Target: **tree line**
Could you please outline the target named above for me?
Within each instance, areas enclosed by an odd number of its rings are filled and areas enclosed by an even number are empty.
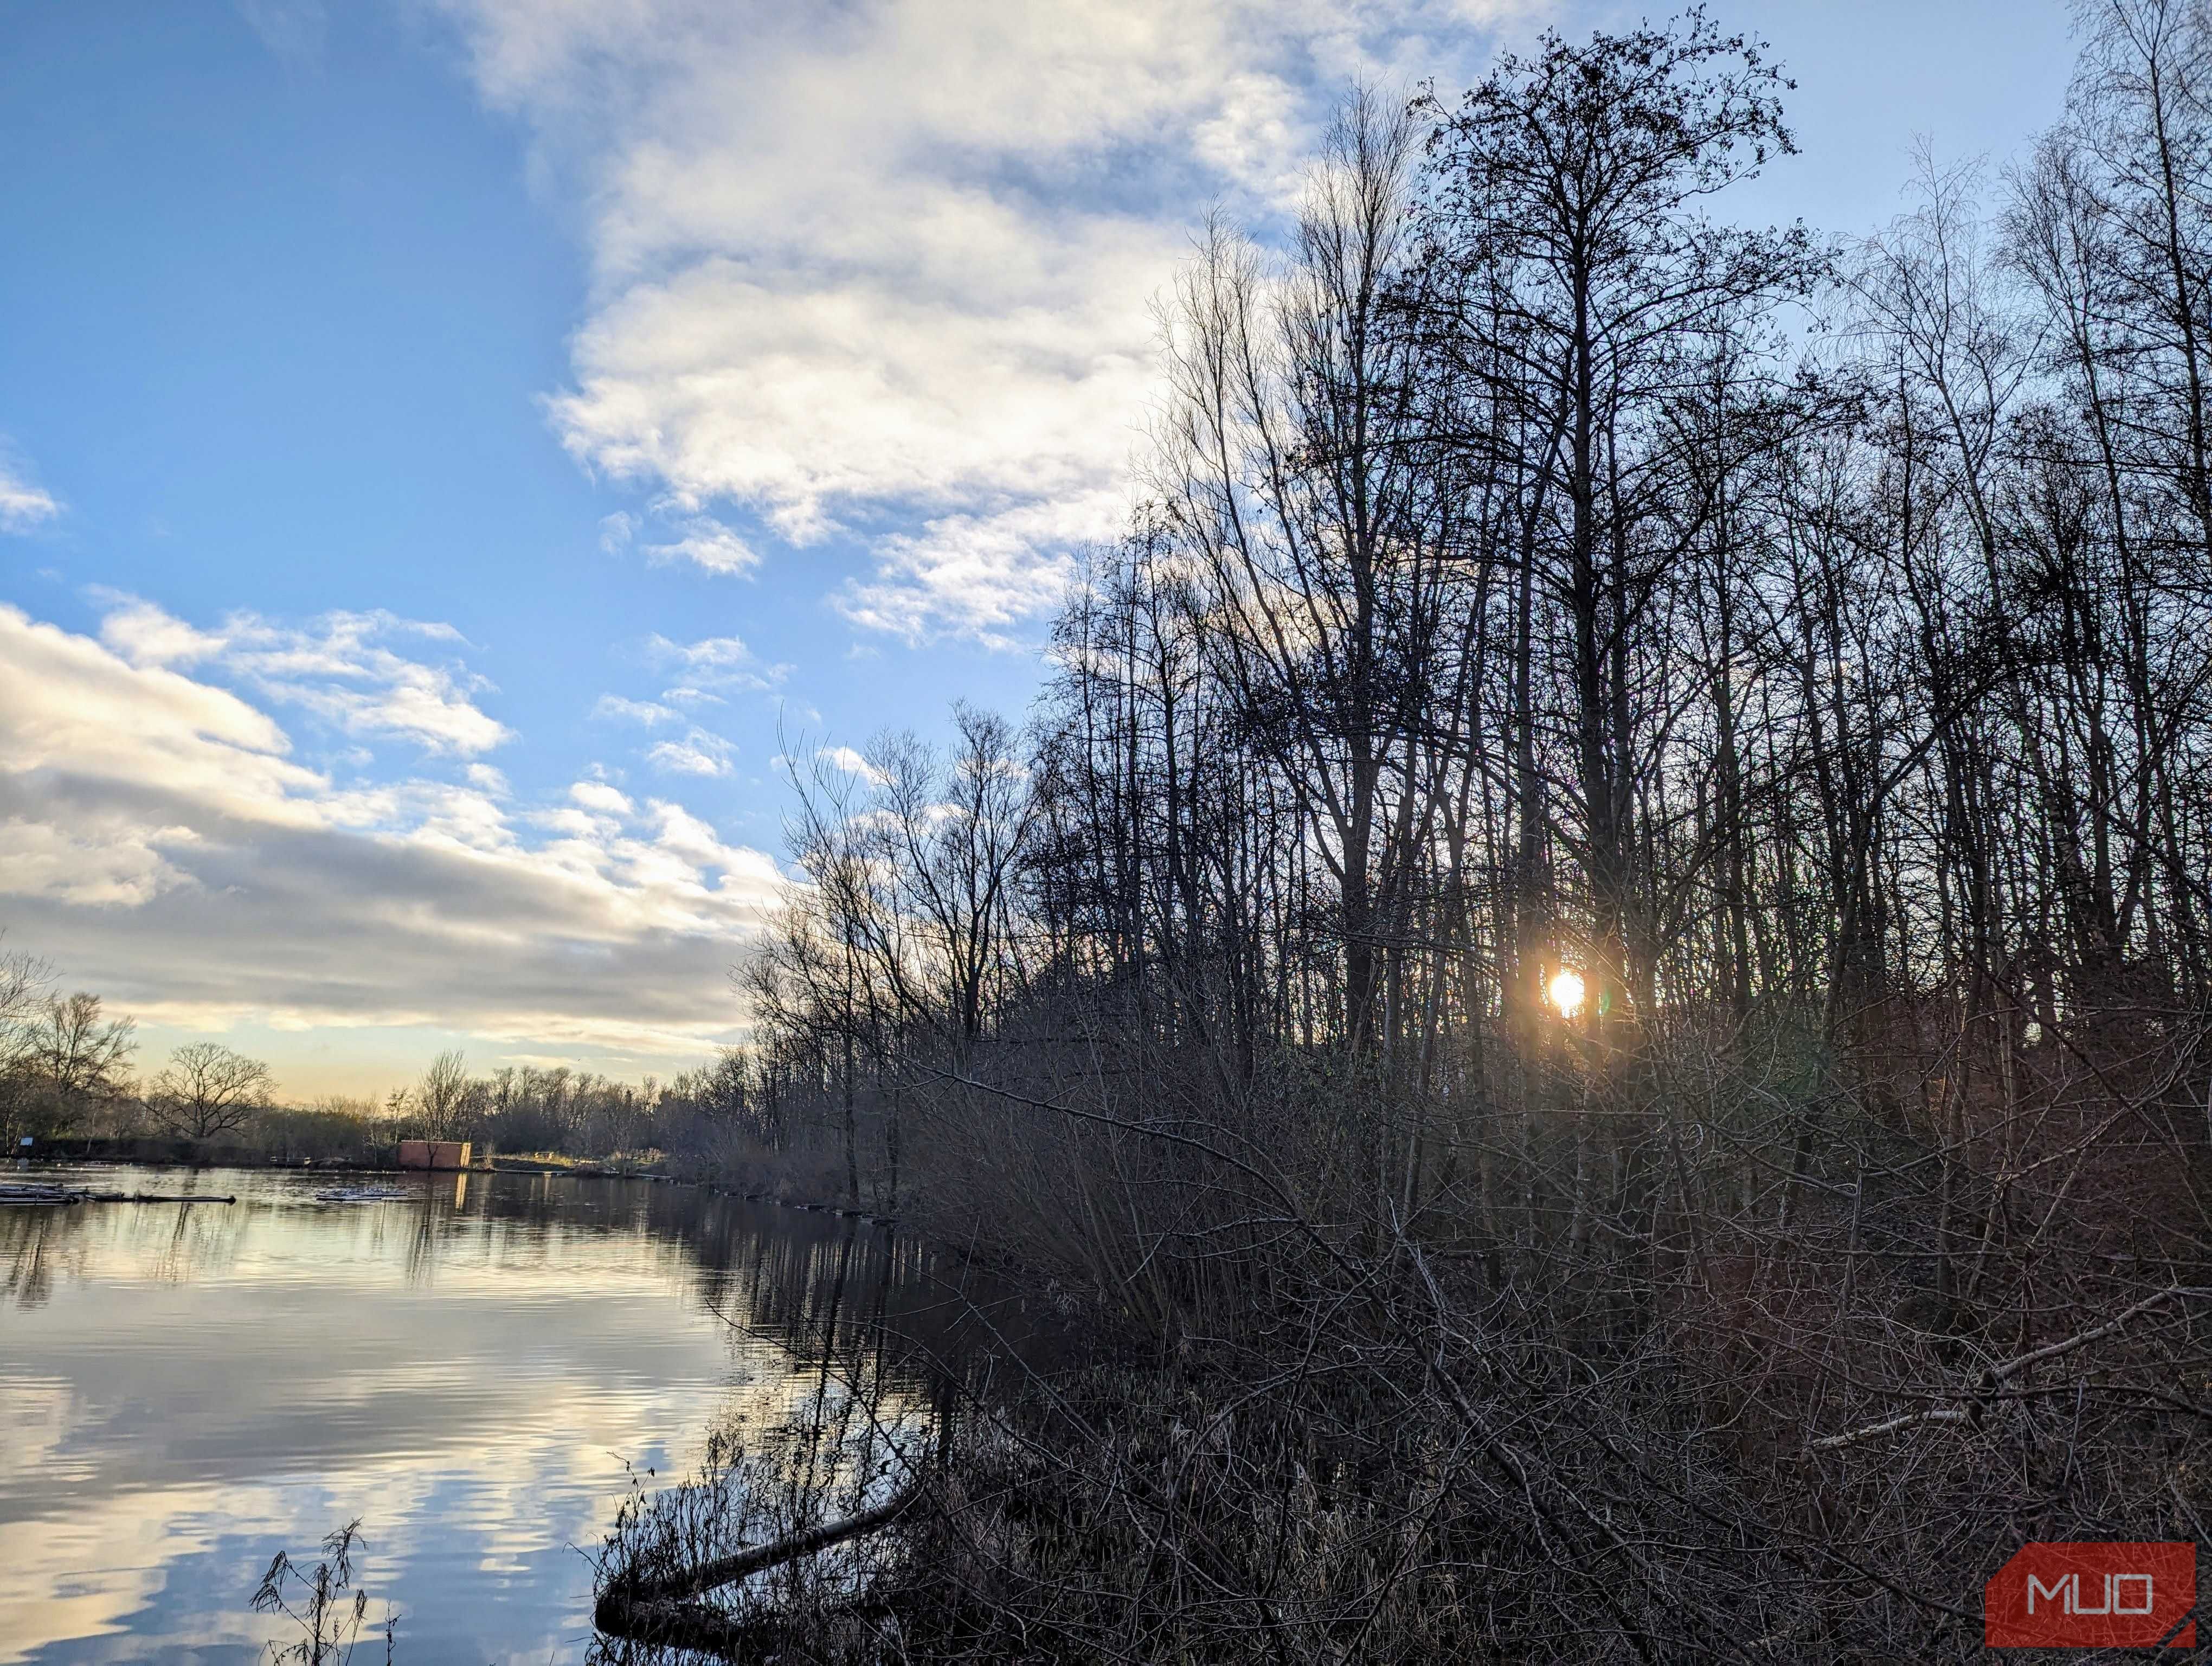
[[[306,1106],[280,1103],[271,1066],[212,1039],[179,1043],[149,1079],[133,1072],[138,1045],[135,1019],[111,1015],[98,994],[58,991],[52,968],[28,953],[0,955],[0,1140],[10,1153],[58,1140],[161,1138],[235,1149],[317,1156],[373,1157],[404,1137],[471,1140],[497,1150],[585,1157],[651,1156],[709,1165],[760,1140],[749,1096],[747,1058],[733,1049],[664,1083],[651,1076],[632,1084],[571,1067],[505,1067],[475,1075],[459,1050],[441,1053],[416,1079],[378,1100],[327,1095]]]
[[[749,1057],[741,1049],[724,1049],[713,1062],[678,1073],[665,1083],[650,1075],[633,1084],[568,1066],[505,1066],[472,1075],[462,1052],[450,1049],[439,1055],[413,1084],[393,1090],[373,1114],[380,1125],[398,1133],[435,1140],[467,1140],[501,1152],[592,1157],[629,1156],[672,1158],[687,1170],[724,1169],[761,1144],[761,1127],[753,1098]]]
[[[1316,156],[1294,235],[1268,243],[1217,220],[1160,307],[1164,382],[1133,526],[1091,558],[1052,630],[1049,682],[1026,727],[959,707],[945,746],[899,735],[793,765],[795,885],[767,946],[746,968],[757,1136],[815,1156],[842,1187],[1079,1291],[1148,1367],[1100,1395],[1040,1388],[1030,1444],[938,1532],[981,1625],[1069,1658],[1429,1658],[1479,1645],[1529,1659],[1936,1657],[1978,1651],[1980,1585],[2026,1538],[2202,1537],[2212,1090],[2212,15],[2194,0],[2089,0],[2066,108],[2027,155],[1995,176],[1922,156],[1905,215],[1868,238],[1733,222],[1730,191],[1793,151],[1782,69],[1702,14],[1508,57],[1463,98],[1352,96]]]

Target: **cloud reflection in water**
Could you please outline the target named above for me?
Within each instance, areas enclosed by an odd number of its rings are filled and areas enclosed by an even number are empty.
[[[860,1235],[847,1251],[842,1227],[673,1188],[512,1176],[433,1182],[422,1202],[354,1207],[314,1204],[305,1176],[201,1176],[203,1188],[240,1195],[235,1207],[108,1206],[6,1211],[0,1225],[0,1662],[252,1661],[277,1631],[247,1608],[252,1585],[276,1548],[305,1554],[331,1528],[359,1517],[367,1544],[361,1583],[402,1611],[402,1654],[411,1663],[578,1658],[588,1634],[588,1562],[635,1467],[665,1476],[696,1462],[709,1425],[781,1416],[818,1378],[771,1337],[817,1335],[844,1262],[847,1314],[881,1310],[887,1278],[910,1282]],[[766,1335],[732,1328],[716,1312],[732,1312]]]

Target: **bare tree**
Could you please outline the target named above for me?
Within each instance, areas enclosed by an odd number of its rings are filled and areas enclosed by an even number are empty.
[[[428,1139],[449,1140],[458,1129],[471,1085],[465,1067],[465,1056],[459,1050],[449,1049],[438,1055],[419,1080],[413,1095],[413,1108]]]
[[[98,995],[82,991],[48,1000],[35,1022],[29,1051],[49,1086],[68,1099],[88,1100],[110,1097],[122,1091],[129,1060],[136,1049],[135,1020],[128,1018],[108,1019],[102,1017],[102,1000]]]
[[[274,1079],[269,1065],[211,1041],[183,1044],[173,1050],[168,1064],[155,1079],[146,1106],[157,1122],[182,1137],[203,1140],[243,1126],[254,1112],[269,1105]]]
[[[52,973],[44,963],[27,954],[11,952],[0,958],[0,1136],[10,1147],[27,1128],[40,1085],[38,1040]]]
[[[1579,953],[1597,980],[1584,1019],[1600,1031],[1650,1000],[1656,969],[1659,876],[1642,871],[1650,757],[1673,704],[1668,580],[1712,506],[1681,478],[1682,452],[1651,426],[1714,350],[1781,297],[1808,289],[1820,261],[1802,233],[1744,233],[1714,223],[1703,204],[1795,147],[1778,101],[1784,78],[1746,37],[1725,35],[1693,10],[1681,23],[1576,45],[1553,35],[1533,58],[1509,58],[1439,125],[1434,155],[1439,197],[1429,228],[1457,314],[1444,340],[1461,362],[1510,389],[1514,435],[1537,442],[1533,454],[1501,459],[1534,495],[1524,558],[1542,598],[1562,613],[1565,708],[1557,720],[1571,753],[1573,823],[1562,830],[1582,869],[1589,920]]]

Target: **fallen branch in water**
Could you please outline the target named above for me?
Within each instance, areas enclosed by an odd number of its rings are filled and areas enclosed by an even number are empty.
[[[234,1196],[207,1195],[163,1195],[100,1192],[43,1183],[0,1186],[0,1205],[45,1206],[66,1206],[94,1202],[176,1203],[180,1204],[209,1203],[231,1204],[236,1201]]]
[[[82,1201],[92,1202],[171,1203],[179,1204],[235,1204],[235,1196],[205,1195],[162,1195],[139,1193],[100,1193],[87,1192]]]
[[[880,1529],[907,1509],[921,1494],[924,1483],[919,1476],[881,1505],[667,1575],[645,1579],[617,1579],[595,1604],[594,1624],[600,1632],[631,1641],[696,1651],[732,1660],[774,1640],[782,1629],[774,1620],[738,1616],[695,1600],[709,1591],[828,1547]],[[864,1602],[851,1604],[849,1612],[864,1613],[872,1605]]]

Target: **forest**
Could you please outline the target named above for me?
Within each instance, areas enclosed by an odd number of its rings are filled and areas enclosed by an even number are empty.
[[[1864,239],[1735,223],[1730,190],[1791,154],[1784,68],[1702,14],[1508,57],[1465,95],[1354,94],[1328,136],[1289,235],[1213,222],[1159,310],[1165,375],[1127,535],[1093,554],[1052,632],[1048,686],[1027,726],[959,707],[949,745],[898,734],[793,769],[795,885],[769,944],[739,974],[757,1025],[734,1110],[752,1139],[980,1258],[1024,1270],[1102,1339],[1099,1363],[1000,1388],[964,1411],[900,1607],[903,1658],[1115,1660],[1921,1660],[1979,1655],[1982,1584],[2028,1540],[2206,1538],[2212,1298],[2212,14],[2190,0],[2090,0],[2069,100],[2030,153],[1998,172],[1923,156],[1895,222]],[[826,1640],[866,1617],[825,1590],[810,1636]]]

